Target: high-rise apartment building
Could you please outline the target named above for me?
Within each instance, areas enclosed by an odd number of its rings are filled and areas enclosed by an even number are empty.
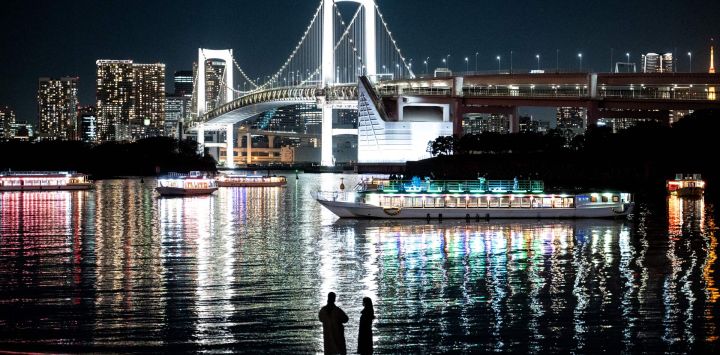
[[[11,139],[15,134],[12,129],[15,122],[15,111],[9,106],[0,106],[0,139]]]
[[[161,63],[151,64],[141,64],[135,63],[131,60],[97,60],[97,79],[96,86],[98,141],[131,140],[162,134],[164,127],[165,89],[165,65]]]
[[[131,128],[131,135],[133,140],[142,138],[164,135],[165,103],[165,64],[160,63],[152,64],[140,64],[134,63],[133,66],[135,90],[135,102],[134,116],[131,116],[130,122]]]
[[[643,73],[673,73],[673,54],[671,53],[660,54],[654,53],[649,53],[641,55],[642,69]]]
[[[130,118],[134,113],[134,102],[135,98],[133,64],[131,60],[99,60],[95,62],[97,66],[96,89],[96,97],[98,140],[103,141],[130,140],[129,129]]]
[[[0,139],[10,139],[14,137],[13,125],[15,124],[16,118],[14,110],[8,106],[0,106]]]
[[[74,77],[64,77],[59,79],[55,79],[44,77],[40,77],[38,83],[38,129],[40,138],[45,139],[51,139],[72,140],[77,139],[77,131],[76,122],[78,101],[77,90],[78,78]]]

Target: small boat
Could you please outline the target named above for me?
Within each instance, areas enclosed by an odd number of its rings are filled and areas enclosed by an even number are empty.
[[[616,192],[592,192],[580,194],[548,193],[544,191],[544,182],[537,180],[488,180],[482,179],[466,181],[423,181],[414,177],[413,181],[375,181],[369,185],[360,184],[357,190],[349,192],[318,192],[316,198],[319,203],[341,218],[416,219],[460,219],[473,220],[497,218],[610,218],[626,216],[632,212],[634,205],[631,194]]]
[[[271,176],[249,175],[222,175],[217,180],[218,187],[277,187],[284,186],[288,183],[284,176]]]
[[[677,174],[676,175],[674,180],[668,180],[666,184],[669,194],[680,197],[700,197],[704,194],[705,183],[702,179],[701,174],[693,174],[689,175]]]
[[[197,171],[193,171],[188,174],[170,173],[168,175],[158,178],[156,190],[161,196],[185,196],[208,195],[213,194],[218,188],[217,183],[215,179]]]
[[[6,171],[0,173],[0,191],[36,191],[59,190],[88,190],[93,188],[93,183],[89,180],[87,175],[79,173],[66,171]]]

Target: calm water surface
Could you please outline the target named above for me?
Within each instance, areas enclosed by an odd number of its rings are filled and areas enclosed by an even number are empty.
[[[112,180],[97,182],[95,191],[0,193],[0,350],[89,351],[186,351],[234,352],[247,351],[322,352],[322,330],[316,315],[330,290],[338,293],[338,304],[351,317],[346,329],[349,350],[354,353],[363,296],[372,297],[378,318],[373,325],[377,352],[468,352],[491,351],[542,352],[652,351],[693,352],[718,350],[719,306],[717,244],[714,206],[709,201],[672,199],[641,203],[633,220],[431,222],[339,220],[316,203],[310,194],[321,186],[337,187],[341,175],[290,175],[287,188],[223,188],[210,197],[158,198],[152,192],[154,181]],[[345,184],[352,188],[358,176],[345,175]]]

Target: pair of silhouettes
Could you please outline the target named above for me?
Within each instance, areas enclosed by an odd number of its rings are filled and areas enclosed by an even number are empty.
[[[343,323],[347,323],[349,319],[343,310],[335,305],[335,301],[336,297],[335,293],[331,292],[328,295],[327,305],[321,308],[319,315],[319,319],[322,323],[323,327],[324,349],[324,354],[347,354]],[[364,297],[363,302],[364,308],[361,313],[358,340],[358,347],[357,352],[361,354],[372,354],[373,350],[372,335],[372,322],[375,317],[372,302],[369,297]]]

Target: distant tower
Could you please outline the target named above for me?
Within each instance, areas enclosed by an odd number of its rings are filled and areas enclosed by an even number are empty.
[[[711,37],[710,58],[710,64],[709,71],[710,75],[715,73],[714,60],[714,49],[713,40]],[[708,100],[712,100],[713,101],[717,100],[716,87],[712,86],[711,85],[708,89]]]
[[[709,73],[713,74],[715,73],[714,60],[714,50],[713,39],[711,39],[710,56],[710,62]]]

